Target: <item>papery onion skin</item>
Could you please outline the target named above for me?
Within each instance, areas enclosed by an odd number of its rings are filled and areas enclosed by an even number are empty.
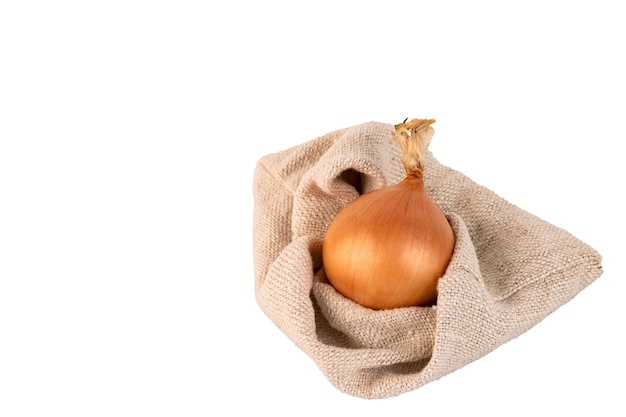
[[[448,220],[426,192],[422,171],[407,170],[407,177],[400,183],[361,195],[350,203],[339,212],[328,229],[324,240],[322,252],[324,270],[327,278],[338,292],[365,307],[378,310],[414,306],[425,306],[435,304],[437,297],[437,282],[444,274],[454,251],[455,237]]]

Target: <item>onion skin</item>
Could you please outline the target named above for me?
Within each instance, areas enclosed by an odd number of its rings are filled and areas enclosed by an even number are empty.
[[[445,273],[454,249],[455,236],[447,219],[425,190],[422,171],[407,170],[407,177],[400,183],[361,195],[342,209],[332,222],[325,236],[322,251],[324,269],[327,279],[340,294],[366,307],[377,310],[403,307],[432,305],[436,302],[438,279]]]

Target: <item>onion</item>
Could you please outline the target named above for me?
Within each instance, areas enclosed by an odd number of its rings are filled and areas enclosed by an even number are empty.
[[[363,194],[352,201],[340,211],[329,226],[323,243],[322,254],[324,270],[328,280],[339,293],[365,307],[373,309],[388,309],[412,306],[426,306],[436,303],[438,280],[445,272],[453,252],[455,240],[451,226],[444,215],[427,193],[423,181],[424,157],[434,132],[431,126],[433,119],[416,119],[396,125],[392,134],[402,151],[406,178],[397,184]]]

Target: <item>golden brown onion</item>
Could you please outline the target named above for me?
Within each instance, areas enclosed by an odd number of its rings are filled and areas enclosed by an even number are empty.
[[[431,126],[433,119],[414,119],[409,122],[396,125],[393,134],[403,153],[403,162],[407,177],[399,183],[361,195],[341,210],[332,222],[326,234],[323,245],[323,263],[326,276],[335,289],[346,297],[366,307],[374,309],[387,309],[419,305],[430,305],[436,302],[438,280],[445,272],[453,252],[455,238],[447,219],[426,192],[423,181],[423,160],[433,131]]]

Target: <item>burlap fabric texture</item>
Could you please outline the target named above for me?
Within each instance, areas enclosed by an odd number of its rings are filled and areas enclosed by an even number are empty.
[[[430,152],[426,159],[424,180],[428,193],[450,221],[456,237],[455,249],[447,271],[439,281],[437,305],[433,307],[415,307],[378,311],[365,308],[341,296],[325,279],[321,256],[324,235],[330,223],[342,207],[362,193],[399,182],[405,175],[398,146],[390,138],[393,125],[371,122],[334,132],[286,150],[263,157],[257,164],[254,179],[254,220],[253,235],[256,299],[262,310],[298,347],[309,355],[333,385],[349,395],[366,398],[384,398],[410,391],[460,368],[526,331],[573,297],[601,275],[601,257],[597,252],[564,230],[548,223],[510,203],[461,173],[439,163]],[[354,171],[362,174],[360,186],[354,180]]]

